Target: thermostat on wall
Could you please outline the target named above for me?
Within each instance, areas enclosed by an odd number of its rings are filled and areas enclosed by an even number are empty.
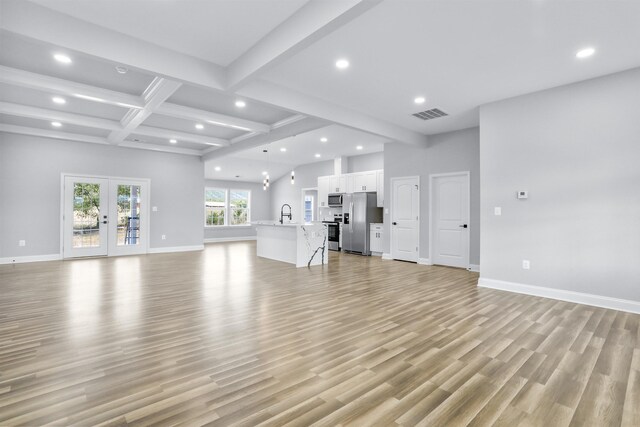
[[[528,197],[528,191],[518,191],[517,194],[517,198],[520,199],[527,199]]]

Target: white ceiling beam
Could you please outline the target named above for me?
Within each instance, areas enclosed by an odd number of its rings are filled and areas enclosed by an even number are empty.
[[[181,86],[180,82],[174,81],[159,77],[156,77],[145,90],[142,96],[144,103],[144,109],[130,109],[121,121],[122,128],[111,133],[108,138],[111,143],[116,145],[120,143],[139,126],[167,99]]]
[[[131,133],[147,136],[161,138],[168,140],[174,138],[180,141],[182,141],[203,144],[204,145],[222,147],[230,145],[230,141],[219,138],[193,134],[185,132],[146,126],[139,126]]]
[[[175,80],[185,81],[215,89],[224,90],[226,86],[226,70],[221,66],[114,31],[90,23],[27,1],[2,1],[2,19],[0,25],[5,30],[43,42],[101,58],[136,69],[146,71],[156,75],[162,75]]]
[[[30,118],[45,120],[58,121],[64,124],[65,123],[94,128],[109,130],[117,130],[121,128],[120,123],[116,121],[94,117],[86,116],[78,114],[59,111],[5,102],[0,102],[0,113],[16,116]]]
[[[105,138],[94,136],[89,136],[80,134],[70,133],[52,130],[28,127],[6,124],[0,124],[0,132],[4,132],[18,134],[41,137],[64,140],[102,144],[108,144],[108,142]]]
[[[135,108],[140,109],[144,107],[142,99],[138,96],[118,92],[48,76],[8,67],[0,66],[0,82],[7,84],[34,89],[50,93],[69,96],[96,102],[103,103],[128,108]]]
[[[383,0],[351,0],[333,1],[311,0],[232,63],[227,70],[228,90],[235,90],[251,79],[256,78],[259,74],[291,57],[305,48],[361,15],[381,2]]]
[[[428,136],[364,114],[357,111],[274,84],[263,80],[257,80],[249,83],[238,91],[238,94],[244,97],[298,112],[310,116],[319,118],[345,126],[387,138],[394,141],[417,145],[426,146]]]
[[[213,151],[207,152],[202,156],[203,160],[208,160],[221,157],[244,150],[280,140],[289,137],[321,128],[329,125],[326,121],[315,118],[307,118],[282,126],[266,134],[258,134],[252,137],[223,148],[217,149]]]
[[[127,140],[120,144],[119,143],[119,147],[133,148],[154,151],[166,152],[173,153],[190,155],[197,156],[201,156],[203,153],[203,151],[198,150],[179,147],[168,146],[164,146],[153,144],[130,141]]]
[[[168,116],[200,122],[206,122],[218,126],[235,129],[262,133],[268,133],[271,127],[267,124],[248,120],[222,114],[210,112],[189,107],[168,103],[164,103],[157,108],[156,113]]]

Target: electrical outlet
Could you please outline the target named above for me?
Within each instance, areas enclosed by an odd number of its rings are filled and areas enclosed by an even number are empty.
[[[166,235],[163,234],[161,237],[162,240],[166,240]]]
[[[494,207],[494,215],[497,216],[501,216],[502,212],[501,207]]]
[[[18,245],[21,247],[25,247],[26,245],[26,240],[19,240]]]
[[[522,268],[526,270],[529,270],[530,268],[530,261],[528,260],[522,260]]]

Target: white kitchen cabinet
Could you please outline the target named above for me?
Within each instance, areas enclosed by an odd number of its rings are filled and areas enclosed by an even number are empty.
[[[328,207],[328,194],[334,191],[330,191],[331,187],[331,182],[332,176],[324,176],[322,177],[318,177],[318,206],[321,208]]]
[[[377,170],[377,206],[380,207],[384,207],[384,172],[383,170],[379,170],[378,172]]]
[[[346,175],[334,175],[330,177],[329,193],[347,193],[346,184]]]
[[[379,223],[371,223],[370,226],[370,252],[381,253],[383,252],[383,224]]]
[[[353,173],[347,175],[347,193],[366,192],[377,192],[377,171],[366,171],[368,172]]]

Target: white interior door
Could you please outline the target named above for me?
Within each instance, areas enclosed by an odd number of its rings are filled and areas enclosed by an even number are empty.
[[[139,254],[148,252],[149,228],[149,181],[114,178],[65,176],[64,180],[63,223],[63,258],[70,258],[90,256],[107,256]]]
[[[109,180],[104,178],[77,177],[67,176],[64,181],[64,218],[63,222],[64,258],[88,256],[103,256],[108,254],[108,230],[107,232],[109,209]]]
[[[442,265],[465,268],[469,268],[469,209],[470,199],[469,175],[466,171],[460,174],[436,175],[431,177],[431,211],[432,215],[431,256],[432,263]]]
[[[408,177],[406,178],[392,178],[391,231],[391,255],[393,259],[417,262],[418,258],[419,236],[419,217],[420,213],[419,190],[419,177]]]

